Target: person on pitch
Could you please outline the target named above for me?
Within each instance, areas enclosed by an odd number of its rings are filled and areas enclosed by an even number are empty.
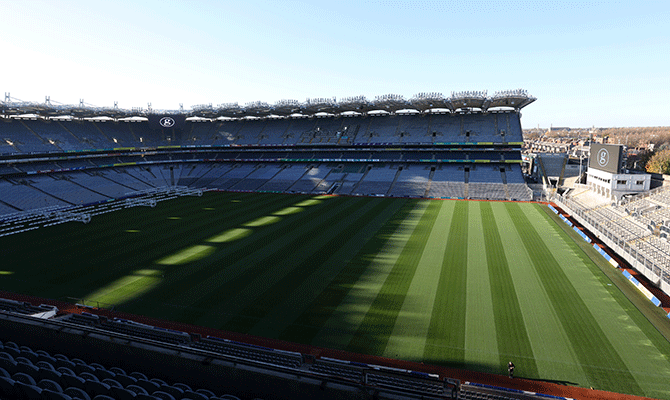
[[[514,370],[515,366],[511,360],[508,364],[508,372],[509,378],[513,378],[514,376]]]

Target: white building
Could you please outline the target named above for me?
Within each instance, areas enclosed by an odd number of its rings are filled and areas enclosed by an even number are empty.
[[[614,174],[593,168],[589,168],[587,172],[587,184],[591,190],[605,197],[618,201],[626,194],[635,194],[645,192],[650,190],[651,174]]]
[[[595,144],[594,142],[591,146],[587,175],[587,184],[591,190],[602,196],[618,201],[625,195],[630,194],[636,194],[648,191],[650,189],[651,175],[642,173],[623,173],[622,167],[623,157],[623,146],[617,145]]]

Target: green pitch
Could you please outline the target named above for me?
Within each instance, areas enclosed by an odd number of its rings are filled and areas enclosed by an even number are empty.
[[[133,313],[250,334],[382,356],[504,374],[508,360],[515,362],[518,376],[670,400],[670,344],[624,295],[608,277],[589,256],[588,249],[554,221],[543,206],[538,204],[365,198],[319,197],[267,194],[206,193],[202,198],[182,198],[160,203],[155,209],[139,207],[94,217],[90,224],[69,223],[0,239],[0,287],[5,290],[58,299],[75,298]]]

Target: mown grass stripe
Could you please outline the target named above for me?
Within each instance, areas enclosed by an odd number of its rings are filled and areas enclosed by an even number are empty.
[[[465,323],[467,279],[468,235],[469,228],[468,215],[469,202],[457,201],[455,206],[449,229],[441,239],[446,241],[446,245],[442,252],[442,261],[439,276],[438,291],[431,309],[432,313],[423,356],[426,361],[434,364],[461,367],[465,367]]]
[[[308,308],[314,299],[318,297],[344,269],[348,269],[352,256],[360,251],[402,206],[403,201],[390,201],[386,199],[377,207],[359,219],[364,225],[352,224],[347,229],[347,235],[332,241],[323,247],[328,254],[323,254],[324,260],[317,269],[303,278],[299,276],[290,293],[281,297],[277,296],[274,306],[270,306],[264,317],[248,332],[253,335],[269,337],[276,337]],[[291,288],[283,286],[280,290],[285,291]],[[312,257],[308,262],[316,262]],[[263,297],[268,297],[266,293]],[[304,343],[309,343],[310,339]]]
[[[538,369],[538,376],[527,376],[531,378],[540,379],[547,376],[560,377],[559,381],[569,384],[588,385],[588,380],[580,365],[579,360],[562,324],[555,311],[544,286],[538,275],[534,265],[513,222],[507,210],[507,203],[493,203],[492,207],[496,216],[499,232],[504,239],[506,256],[508,260],[513,260],[513,266],[510,270],[517,294]],[[532,210],[532,205],[528,204],[519,205],[525,213]],[[523,364],[519,364],[519,374],[523,373]],[[561,243],[560,238],[552,238],[554,243]]]
[[[367,265],[359,278],[350,286],[343,287],[347,293],[313,338],[311,343],[318,346],[344,349],[350,343],[392,271],[406,246],[420,222],[429,202],[416,200],[410,200],[411,207],[407,212],[391,236],[387,237],[383,247],[379,253],[364,255],[356,261]],[[378,238],[383,241],[384,236]]]
[[[425,349],[437,298],[441,283],[440,278],[447,242],[445,238],[449,237],[449,229],[456,202],[450,201],[442,201],[433,229],[426,243],[425,250],[422,255],[400,311],[383,355],[406,360],[424,361],[423,353]]]
[[[500,359],[496,340],[492,340],[496,335],[493,307],[493,300],[491,296],[489,275],[486,257],[484,236],[481,217],[480,202],[471,202],[469,206],[469,213],[468,217],[469,227],[468,231],[467,266],[465,301],[466,308],[465,317],[465,349],[464,354],[466,367],[492,373],[501,373]]]
[[[496,336],[500,357],[500,365],[503,366],[512,360],[520,366],[518,373],[528,376],[537,376],[538,372],[531,344],[526,330],[525,323],[510,270],[492,208],[490,203],[481,202],[481,214],[485,240],[487,259],[493,304],[494,317],[496,329]]]
[[[508,210],[512,220],[523,241],[541,280],[546,288],[550,299],[586,374],[592,386],[598,388],[609,388],[620,387],[624,391],[643,392],[638,384],[613,346],[609,341],[586,304],[566,275],[561,266],[544,242],[537,231],[517,204],[508,204]]]
[[[372,304],[347,348],[348,351],[378,355],[383,354],[397,317],[405,298],[420,259],[440,208],[439,202],[433,201],[428,204],[419,224],[408,241],[393,269]]]

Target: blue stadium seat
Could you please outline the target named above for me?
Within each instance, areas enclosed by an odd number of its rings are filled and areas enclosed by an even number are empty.
[[[179,400],[184,397],[184,390],[180,388],[173,386],[167,385],[163,385],[158,389],[161,391],[167,393],[171,395],[177,400]]]
[[[53,365],[56,367],[66,367],[74,371],[74,369],[76,365],[75,363],[66,358],[61,358],[57,357],[58,355],[54,358],[56,358],[56,364]]]
[[[113,394],[112,398],[113,397],[118,400],[134,400],[137,395],[137,393],[133,391],[126,388],[122,388],[112,386],[109,391]]]
[[[88,365],[96,369],[99,369],[106,370],[106,368],[100,364],[98,363],[89,363]]]
[[[209,398],[212,398],[217,396],[211,391],[206,389],[201,388],[194,391],[197,393],[202,394]]]
[[[63,392],[63,390],[60,384],[52,380],[48,379],[43,379],[38,382],[37,386],[43,389],[46,389],[58,392]]]
[[[174,383],[172,386],[182,389],[184,392],[191,391],[192,391],[192,389],[189,385],[182,383]]]
[[[133,384],[126,386],[126,389],[130,390],[136,393],[137,394],[148,394],[146,390],[143,387]]]
[[[95,372],[95,368],[92,367],[86,364],[79,363],[75,362],[75,365],[73,369],[76,373],[80,375],[85,372],[92,374]]]
[[[71,398],[76,399],[87,400],[91,400],[90,396],[82,389],[77,387],[69,387],[64,390],[64,394],[69,395]]]
[[[49,363],[55,366],[56,364],[56,359],[49,354],[45,351],[41,350],[39,350],[35,352],[38,356],[38,361],[44,361]]]
[[[138,394],[135,399],[138,400],[160,400],[160,398],[155,397],[151,395],[146,394]]]
[[[136,385],[141,387],[145,389],[149,394],[159,389],[161,385],[158,384],[145,379],[138,379]]]
[[[17,362],[12,359],[1,357],[0,358],[0,368],[2,368],[12,375],[17,372]]]
[[[168,384],[164,381],[160,379],[156,378],[151,378],[150,381],[155,383],[161,386]]]
[[[131,371],[130,376],[133,377],[138,380],[142,379],[143,380],[148,380],[147,376],[142,373],[138,372],[132,372]]]
[[[41,400],[41,395],[42,389],[34,385],[26,383],[22,381],[15,381],[15,392],[18,396],[19,399],[30,400]]]
[[[9,354],[13,357],[17,357],[20,356],[20,351],[18,347],[15,343],[11,342],[6,342],[4,346],[3,351]]]
[[[120,383],[125,387],[128,387],[128,385],[134,385],[137,383],[137,379],[133,377],[126,375],[117,375],[114,379]]]
[[[115,400],[114,398],[106,395],[98,395],[94,397],[93,400]]]
[[[58,392],[53,391],[48,389],[43,389],[41,395],[43,400],[72,400],[72,397],[64,393]]]
[[[110,388],[113,387],[123,388],[124,387],[121,383],[114,379],[110,378],[106,378],[102,380],[102,382],[110,386]]]
[[[105,379],[112,379],[116,377],[116,374],[108,370],[104,369],[96,369],[94,373],[99,379],[101,381]]]
[[[15,361],[24,363],[32,366],[33,364],[33,362],[29,359],[25,357],[22,355],[19,356],[14,358]]]
[[[97,376],[90,372],[82,372],[78,374],[79,377],[84,379],[87,380],[99,382],[100,381]]]
[[[104,383],[98,381],[86,380],[84,384],[84,390],[92,397],[99,395],[109,396],[111,393],[110,386]]]
[[[11,378],[11,374],[3,368],[0,367],[0,377],[2,377]]]
[[[57,371],[52,369],[40,368],[38,372],[38,376],[39,380],[46,379],[48,379],[58,383],[63,383],[62,379],[62,375],[61,373]]]
[[[54,371],[56,371],[56,369],[52,363],[46,361],[40,360],[33,364],[39,368],[48,369]]]
[[[76,373],[71,369],[67,367],[57,367],[57,372],[59,372],[63,375],[67,375],[76,376]]]
[[[154,392],[153,391],[152,396],[160,398],[162,400],[177,400],[171,394],[158,390]]]
[[[37,377],[38,375],[39,368],[31,364],[29,360],[23,357],[18,357],[17,360],[17,364],[16,366],[17,372],[22,372],[27,374],[31,376],[32,377]]]
[[[83,390],[85,387],[85,381],[84,379],[74,375],[64,375],[66,374],[62,375],[62,381],[67,387],[71,387],[81,389]]]
[[[31,349],[26,346],[20,346],[21,356],[26,358],[28,359],[34,364],[39,361],[39,356]]]
[[[127,375],[127,373],[122,368],[116,367],[110,367],[112,368],[108,368],[108,370],[116,374],[117,375]]]
[[[36,382],[34,378],[31,376],[25,373],[21,372],[16,372],[18,373],[13,374],[12,378],[16,381],[18,381],[27,384],[36,386]]]
[[[185,391],[184,394],[184,398],[187,398],[193,400],[207,400],[210,398],[202,393],[198,393],[193,391]]]

